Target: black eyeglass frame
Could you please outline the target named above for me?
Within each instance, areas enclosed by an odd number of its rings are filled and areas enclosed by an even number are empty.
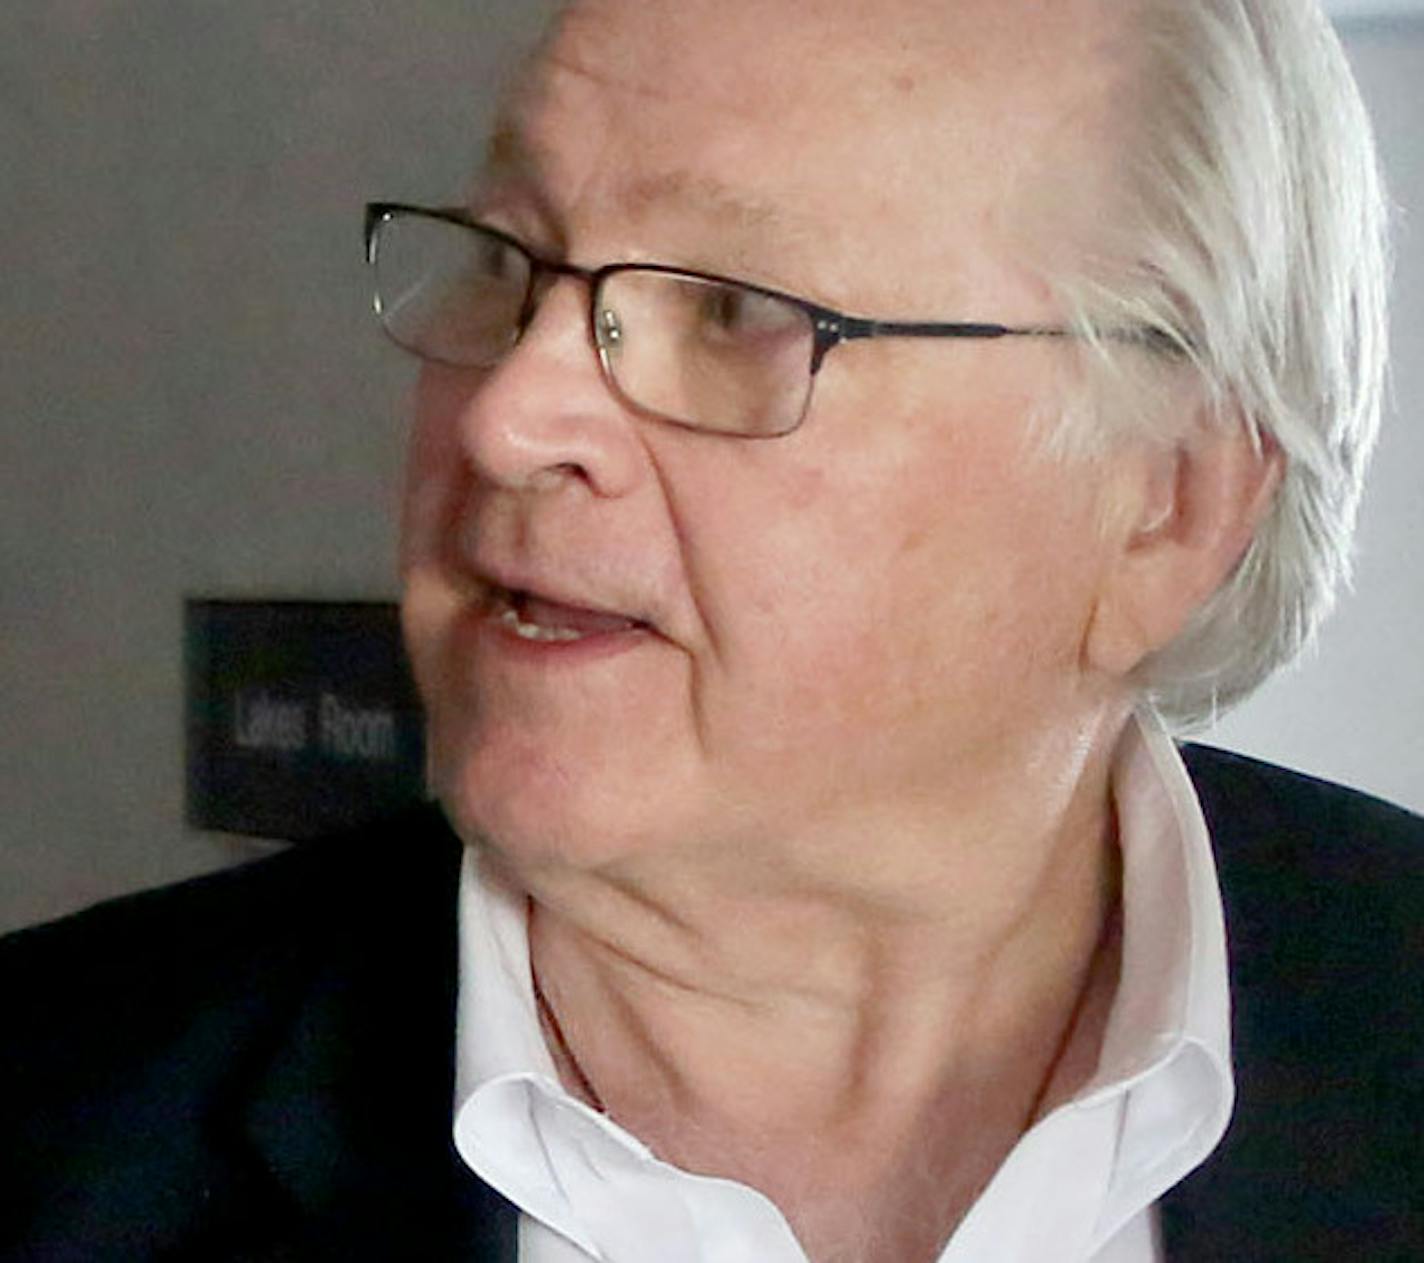
[[[890,321],[854,316],[787,292],[734,277],[671,265],[643,262],[614,262],[591,268],[547,259],[507,232],[476,220],[459,208],[427,207],[391,202],[371,202],[365,207],[365,234],[368,262],[374,262],[375,234],[381,220],[391,215],[412,215],[443,221],[494,237],[527,259],[530,265],[529,293],[537,292],[539,281],[546,276],[569,276],[585,280],[595,297],[601,284],[610,276],[632,271],[654,273],[713,283],[731,284],[758,295],[783,301],[801,310],[811,320],[814,336],[810,372],[815,375],[828,351],[845,341],[882,337],[993,339],[1012,336],[1051,337],[1070,336],[1069,329],[1050,326],[1010,326],[988,322]]]
[[[715,284],[733,285],[754,294],[781,301],[803,312],[809,319],[814,333],[808,374],[814,380],[826,355],[842,342],[885,337],[989,340],[1012,337],[1065,338],[1078,336],[1075,331],[1061,326],[1013,326],[990,322],[899,321],[855,316],[781,290],[721,274],[650,262],[614,262],[591,268],[544,258],[515,236],[473,218],[464,209],[455,207],[425,207],[406,203],[379,201],[366,204],[364,237],[368,264],[375,264],[378,227],[385,218],[404,215],[442,221],[497,240],[526,259],[531,269],[526,293],[511,347],[532,317],[541,279],[551,276],[568,276],[584,280],[589,286],[590,337],[601,358],[604,351],[597,330],[598,293],[607,278],[627,272],[651,273]],[[1182,349],[1163,331],[1147,325],[1140,328],[1106,330],[1102,336],[1176,354]],[[804,413],[786,433],[794,431],[805,418]]]

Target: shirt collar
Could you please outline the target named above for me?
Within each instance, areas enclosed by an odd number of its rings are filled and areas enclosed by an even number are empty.
[[[1230,1052],[1225,935],[1220,894],[1207,828],[1192,784],[1177,749],[1154,714],[1140,712],[1126,732],[1114,766],[1113,790],[1123,862],[1123,938],[1121,975],[1105,1031],[1097,1073],[1083,1095],[1132,1083],[1189,1042],[1197,1045],[1229,1075]]]
[[[460,876],[459,899],[459,982],[457,1023],[456,1100],[463,1103],[482,1084],[509,1074],[531,1074],[556,1082],[557,1072],[541,1031],[533,990],[528,939],[527,897],[499,876],[477,845],[466,848]]]
[[[1218,1144],[1229,1122],[1235,1095],[1231,1064],[1229,983],[1222,903],[1208,830],[1194,788],[1178,750],[1155,713],[1144,709],[1134,717],[1119,747],[1112,777],[1123,865],[1123,941],[1119,983],[1104,1032],[1097,1072],[1072,1103],[1081,1109],[1118,1098],[1123,1106],[1122,1132],[1100,1224],[1104,1238],[1144,1206],[1149,1205],[1204,1160]]]

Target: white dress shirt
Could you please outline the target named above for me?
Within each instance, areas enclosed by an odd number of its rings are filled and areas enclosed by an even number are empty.
[[[1222,909],[1210,844],[1195,793],[1175,747],[1152,715],[1140,714],[1125,735],[1112,772],[1123,864],[1121,973],[1104,1031],[1097,1071],[1073,1099],[1050,1112],[1023,1135],[946,1244],[938,1263],[1161,1263],[1155,1201],[1205,1159],[1224,1134],[1234,1098],[1229,1049],[1229,1005]],[[519,1263],[806,1263],[806,1257],[780,1210],[761,1192],[735,1181],[694,1175],[663,1162],[639,1139],[563,1090],[541,1032],[532,989],[525,897],[489,878],[471,847],[461,877],[455,1143],[468,1167],[520,1209]]]

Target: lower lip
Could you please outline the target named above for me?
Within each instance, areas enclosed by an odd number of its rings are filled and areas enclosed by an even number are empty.
[[[551,665],[558,663],[577,664],[627,652],[650,641],[656,634],[645,625],[634,625],[621,630],[587,634],[571,640],[545,640],[524,638],[483,608],[469,610],[462,618],[462,632],[507,658]]]

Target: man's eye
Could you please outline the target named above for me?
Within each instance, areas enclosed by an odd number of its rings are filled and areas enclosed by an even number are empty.
[[[519,258],[513,250],[502,242],[491,240],[479,242],[475,263],[475,271],[477,275],[488,280],[505,281],[514,279],[522,271]]]
[[[730,285],[707,286],[702,298],[700,320],[705,330],[725,336],[754,337],[779,333],[795,322],[795,311],[779,299]]]

